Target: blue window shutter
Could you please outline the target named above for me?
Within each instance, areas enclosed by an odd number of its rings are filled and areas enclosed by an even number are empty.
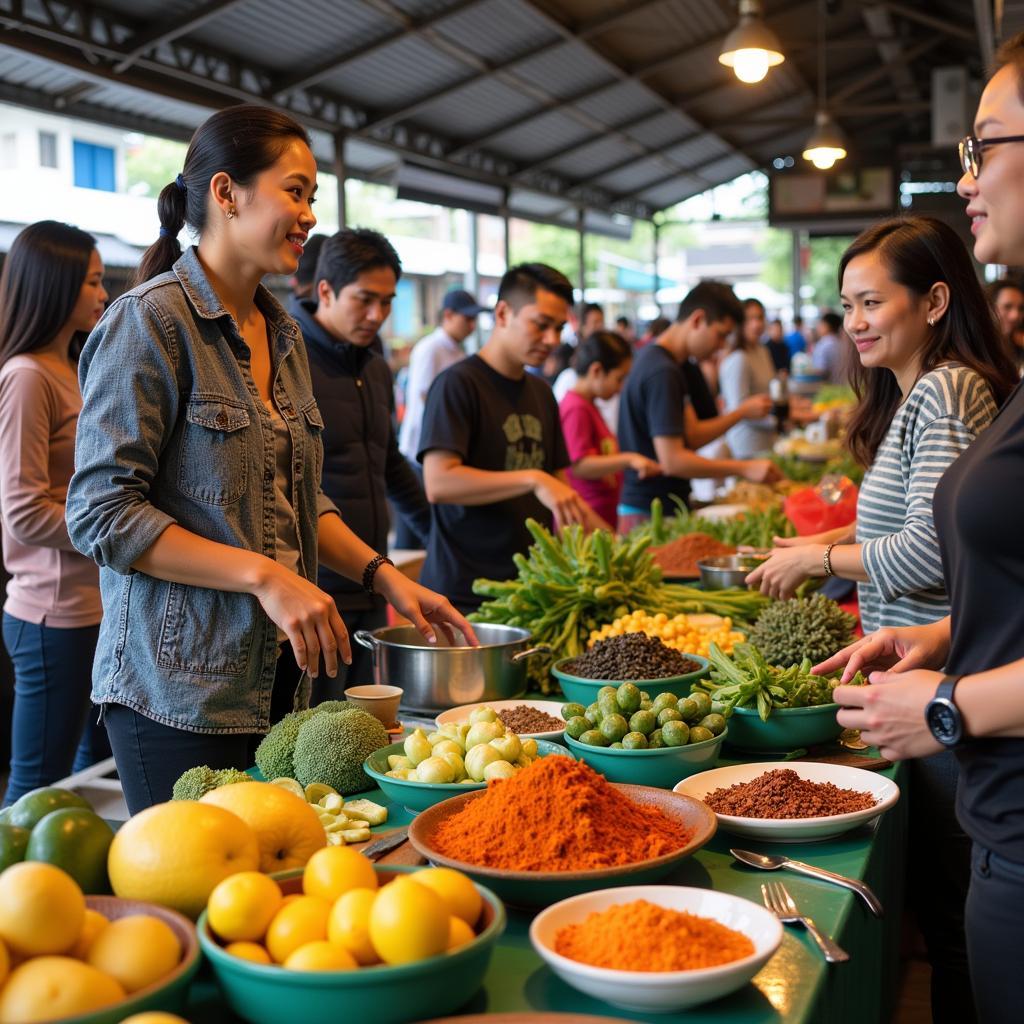
[[[115,169],[115,153],[113,147],[101,146],[73,139],[74,183],[76,187],[90,188],[112,192],[116,190]]]

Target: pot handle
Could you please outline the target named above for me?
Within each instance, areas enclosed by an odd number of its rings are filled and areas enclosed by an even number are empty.
[[[518,664],[519,662],[538,654],[548,654],[552,653],[552,648],[547,644],[538,644],[538,645],[518,653],[512,656],[511,661],[514,664]]]
[[[374,651],[379,644],[379,642],[369,630],[357,630],[352,634],[352,638],[357,642],[369,650]]]

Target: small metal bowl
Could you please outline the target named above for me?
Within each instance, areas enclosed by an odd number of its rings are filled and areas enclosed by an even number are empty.
[[[770,552],[757,551],[732,555],[718,556],[701,560],[697,563],[700,573],[700,583],[704,590],[719,590],[738,587],[746,587],[745,579],[748,574],[764,562],[769,556]]]

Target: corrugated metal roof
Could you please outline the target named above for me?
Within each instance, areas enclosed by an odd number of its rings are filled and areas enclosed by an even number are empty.
[[[473,139],[491,131],[497,126],[514,120],[536,108],[536,102],[520,92],[492,79],[484,79],[475,84],[467,86],[451,98],[432,104],[417,115],[417,122],[436,131],[446,133],[458,139]]]
[[[539,22],[535,15],[516,0],[484,0],[479,4],[443,20],[438,27],[457,44],[489,61],[503,62],[519,54],[528,55],[536,47],[559,38],[548,26]],[[445,5],[435,4],[435,8],[447,9],[452,4],[449,0]]]

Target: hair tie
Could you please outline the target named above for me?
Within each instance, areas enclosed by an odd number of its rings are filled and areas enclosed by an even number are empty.
[[[175,185],[183,195],[187,194],[187,185],[181,173],[176,176]]]
[[[159,230],[159,236],[162,238],[177,238],[177,233],[163,226],[161,226]]]

